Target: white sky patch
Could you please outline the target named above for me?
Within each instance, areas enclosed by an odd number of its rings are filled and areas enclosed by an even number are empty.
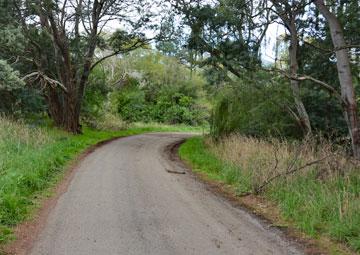
[[[276,48],[277,38],[282,35],[286,33],[286,31],[283,25],[277,23],[274,23],[270,24],[266,33],[266,35],[262,43],[262,57],[261,55],[262,60],[266,63],[274,63],[276,56]]]

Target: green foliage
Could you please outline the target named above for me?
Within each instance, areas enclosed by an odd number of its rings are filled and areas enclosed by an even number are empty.
[[[116,51],[125,52],[132,49],[135,49],[141,45],[143,47],[147,46],[146,41],[146,39],[144,35],[140,33],[136,34],[135,33],[131,34],[126,31],[122,30],[116,30],[110,37],[108,41],[110,47],[116,52]]]
[[[82,116],[83,120],[87,123],[92,120],[100,117],[104,112],[104,105],[107,99],[108,94],[112,89],[108,86],[108,82],[106,78],[106,71],[102,68],[95,68],[92,72],[89,78],[87,89],[85,92],[84,98],[82,106]]]
[[[19,117],[30,117],[30,115],[36,114],[45,111],[44,102],[42,96],[39,90],[38,90],[24,86],[25,84],[23,80],[19,76],[19,72],[14,70],[6,61],[0,60],[0,113],[11,115]]]
[[[208,116],[208,110],[205,102],[206,100],[203,88],[205,82],[202,77],[201,73],[193,73],[184,66],[178,62],[176,58],[162,55],[159,52],[147,50],[140,50],[128,55],[122,59],[115,62],[115,70],[113,74],[113,79],[107,82],[115,84],[109,96],[112,111],[118,114],[124,120],[128,122],[155,122],[171,124],[202,125],[206,123]],[[114,68],[114,63],[108,62],[107,64]]]
[[[8,50],[12,52],[16,52],[18,53],[24,50],[25,44],[25,40],[20,28],[11,25],[7,25],[0,28],[0,44],[2,48],[6,48]]]
[[[145,98],[145,93],[139,88],[135,85],[128,88],[123,89],[123,90],[116,94],[116,103],[117,111],[123,120],[131,122],[144,121],[148,121],[149,117],[147,110],[148,106],[146,105]]]
[[[180,92],[167,89],[161,90],[155,97],[153,101],[147,101],[146,98],[148,96],[144,90],[135,85],[124,89],[117,93],[113,94],[115,98],[115,103],[117,107],[117,111],[123,120],[134,122],[140,121],[145,122],[151,122],[153,121],[161,123],[175,124],[200,125],[206,123],[206,109],[201,108],[201,106],[197,105],[193,97],[187,96]]]
[[[8,115],[12,115],[18,117],[29,117],[35,114],[41,113],[45,111],[44,100],[42,96],[40,91],[30,87],[26,87],[24,82],[19,76],[19,72],[14,70],[6,61],[0,60],[0,113],[4,113]]]
[[[296,125],[290,114],[286,111],[287,107],[286,102],[291,100],[287,86],[282,80],[278,79],[277,82],[272,83],[269,79],[269,75],[260,73],[252,80],[236,80],[236,82],[231,82],[232,86],[222,89],[215,104],[211,121],[211,133],[214,137],[218,137],[236,132],[247,135],[258,136],[288,136],[297,137],[301,135],[301,130]]]
[[[12,90],[23,87],[24,86],[24,82],[19,78],[19,72],[12,69],[13,68],[9,65],[8,65],[6,61],[0,59],[0,90],[8,90],[6,91]]]

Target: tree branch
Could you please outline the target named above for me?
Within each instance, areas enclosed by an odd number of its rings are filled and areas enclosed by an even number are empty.
[[[293,168],[293,166],[294,164],[289,167],[287,171],[280,173],[277,174],[263,182],[261,185],[256,188],[254,193],[257,194],[261,193],[264,189],[266,187],[276,179],[281,177],[289,175],[299,171],[313,165],[317,164],[330,157],[330,155],[328,155],[324,157],[323,158],[312,161],[305,164],[299,167],[295,168]]]
[[[121,53],[126,53],[141,47],[145,45],[148,41],[152,40],[153,39],[150,39],[146,40],[136,41],[133,45],[128,48],[124,49],[122,49],[115,51],[114,52],[99,59],[94,63],[92,65],[90,69],[90,71],[91,71],[99,64],[103,61],[109,58],[117,55]]]
[[[61,83],[49,77],[43,73],[38,71],[35,71],[22,77],[22,80],[25,81],[31,79],[34,81],[38,79],[42,80],[45,84],[49,85],[54,88],[56,87],[60,87],[63,91],[67,93],[68,92],[66,87]]]
[[[278,69],[270,69],[272,70],[266,69],[262,69],[266,71],[271,71],[279,73],[283,75],[287,78],[293,80],[302,81],[309,80],[319,85],[325,89],[337,98],[341,103],[346,105],[348,103],[347,102],[343,100],[343,99],[337,90],[330,85],[326,83],[311,76],[307,75],[303,75],[301,76],[297,75],[293,76],[288,73],[285,71]]]

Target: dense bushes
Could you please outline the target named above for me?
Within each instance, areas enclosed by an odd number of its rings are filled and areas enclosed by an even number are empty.
[[[163,89],[158,93],[153,100],[147,100],[147,92],[138,87],[140,86],[134,85],[118,92],[113,95],[115,102],[114,102],[117,107],[117,111],[123,120],[131,122],[135,122],[139,121],[146,122],[155,122],[173,124],[201,125],[205,123],[207,115],[206,109],[196,103],[196,99],[194,97],[186,95],[178,91],[171,91],[171,89]]]
[[[120,59],[116,58],[112,59],[105,63],[103,67],[96,69],[91,75],[83,106],[83,120],[88,124],[94,125],[95,122],[103,121],[103,116],[108,115],[117,115],[120,119],[129,123],[134,122],[154,122],[170,124],[202,125],[206,124],[209,116],[209,111],[206,102],[205,93],[203,89],[205,82],[200,73],[192,73],[183,65],[177,62],[175,58],[162,55],[160,53],[149,50],[139,50]]]
[[[275,83],[269,82],[269,76],[260,73],[256,80],[237,80],[228,85],[224,88],[222,88],[215,103],[214,109],[211,121],[211,131],[213,136],[216,137],[227,135],[234,132],[238,132],[246,135],[259,136],[284,136],[299,137],[302,133],[301,129],[297,126],[296,122],[289,113],[290,108],[289,104],[290,98],[288,87],[279,80]]]

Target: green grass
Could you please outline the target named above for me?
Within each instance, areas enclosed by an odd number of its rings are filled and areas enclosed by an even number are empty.
[[[218,158],[209,151],[205,146],[203,137],[197,136],[188,139],[185,143],[180,146],[179,151],[180,158],[185,161],[189,163],[192,167],[193,171],[205,174],[213,180],[221,181],[222,182],[233,186],[238,194],[249,191],[250,183],[249,177],[244,174],[234,165]]]
[[[275,202],[278,206],[284,218],[293,223],[298,229],[315,238],[317,238],[323,235],[331,239],[345,243],[355,251],[360,251],[360,172],[355,172],[345,177],[339,176],[335,178],[323,179],[319,179],[315,177],[314,171],[310,171],[306,174],[300,175],[293,178],[280,179],[268,187],[263,195],[269,200]],[[196,172],[200,172],[207,175],[210,179],[217,180],[230,185],[239,193],[251,191],[252,183],[252,177],[244,173],[250,173],[248,168],[246,172],[238,166],[235,166],[216,157],[206,145],[203,137],[196,137],[188,139],[180,148],[179,151],[180,157],[191,165]]]
[[[71,135],[62,131],[51,128],[30,127],[23,123],[13,121],[0,117],[0,244],[12,239],[12,227],[30,217],[40,198],[46,194],[50,187],[54,186],[58,180],[62,177],[68,164],[78,155],[88,147],[102,141],[116,137],[120,137],[139,134],[147,132],[170,131],[195,131],[189,127],[181,126],[137,126],[126,130],[116,131],[96,131],[85,127],[82,135]]]

